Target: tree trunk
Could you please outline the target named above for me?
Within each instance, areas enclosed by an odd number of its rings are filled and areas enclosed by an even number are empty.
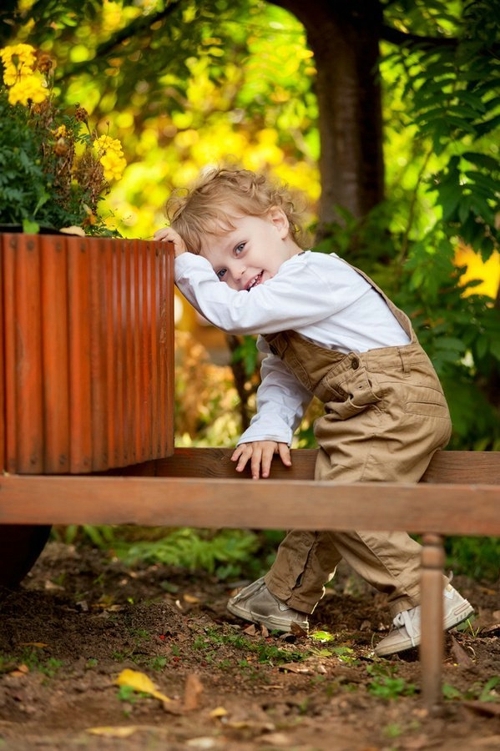
[[[307,4],[299,0],[270,0],[275,4],[293,13],[304,25],[317,68],[317,90],[321,152],[319,165],[322,185],[322,192],[319,208],[319,235],[324,234],[325,226],[339,218],[336,206],[342,207],[360,219],[382,200],[384,193],[384,177],[381,93],[378,77],[379,42],[382,19],[382,11],[379,0],[308,0]]]

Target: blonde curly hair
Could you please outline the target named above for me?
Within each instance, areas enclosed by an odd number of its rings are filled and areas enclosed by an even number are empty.
[[[201,254],[203,237],[207,235],[220,235],[221,232],[235,230],[234,221],[237,217],[244,216],[264,217],[272,207],[280,207],[289,219],[290,232],[299,247],[305,247],[306,238],[299,222],[300,213],[294,204],[295,199],[290,190],[284,185],[275,185],[264,175],[245,169],[214,168],[203,173],[195,184],[189,190],[176,192],[171,195],[166,206],[166,214],[172,228],[180,234],[190,252]]]

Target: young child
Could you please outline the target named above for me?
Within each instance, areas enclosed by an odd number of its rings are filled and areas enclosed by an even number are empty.
[[[315,423],[315,434],[319,447],[315,479],[343,482],[419,482],[434,453],[448,443],[451,429],[449,413],[441,385],[407,318],[366,275],[335,255],[312,252],[301,248],[299,221],[291,196],[284,186],[274,186],[265,177],[246,170],[215,169],[205,174],[186,196],[172,196],[166,208],[170,226],[156,232],[156,240],[172,240],[175,247],[175,283],[191,304],[216,327],[233,334],[259,333],[258,346],[263,356],[256,414],[231,455],[239,473],[249,464],[253,478],[268,477],[274,453],[287,466],[291,465],[290,442],[314,394],[324,403],[324,413]],[[420,644],[419,578],[421,546],[405,533],[290,531],[279,547],[276,559],[267,575],[243,589],[227,603],[231,614],[287,633],[296,622],[303,630],[342,558],[373,587],[387,595],[394,628],[374,648],[378,655],[390,655]],[[449,629],[466,619],[474,609],[444,578],[444,629]],[[374,515],[377,501],[374,487]]]

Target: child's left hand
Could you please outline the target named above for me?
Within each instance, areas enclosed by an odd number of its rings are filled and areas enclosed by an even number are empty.
[[[157,241],[169,241],[173,242],[174,246],[175,257],[177,257],[183,253],[188,251],[187,250],[185,243],[181,236],[173,229],[170,227],[166,227],[156,231],[153,238]]]

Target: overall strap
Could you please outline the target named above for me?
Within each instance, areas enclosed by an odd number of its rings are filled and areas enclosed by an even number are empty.
[[[312,342],[293,330],[286,330],[272,334],[263,335],[270,348],[271,352],[282,359],[303,385],[313,393],[322,379],[332,367],[350,356]],[[348,264],[369,283],[372,288],[382,297],[397,320],[409,337],[411,342],[415,342],[416,338],[408,316],[395,305],[387,296],[380,287],[373,282],[367,274],[352,265]]]

